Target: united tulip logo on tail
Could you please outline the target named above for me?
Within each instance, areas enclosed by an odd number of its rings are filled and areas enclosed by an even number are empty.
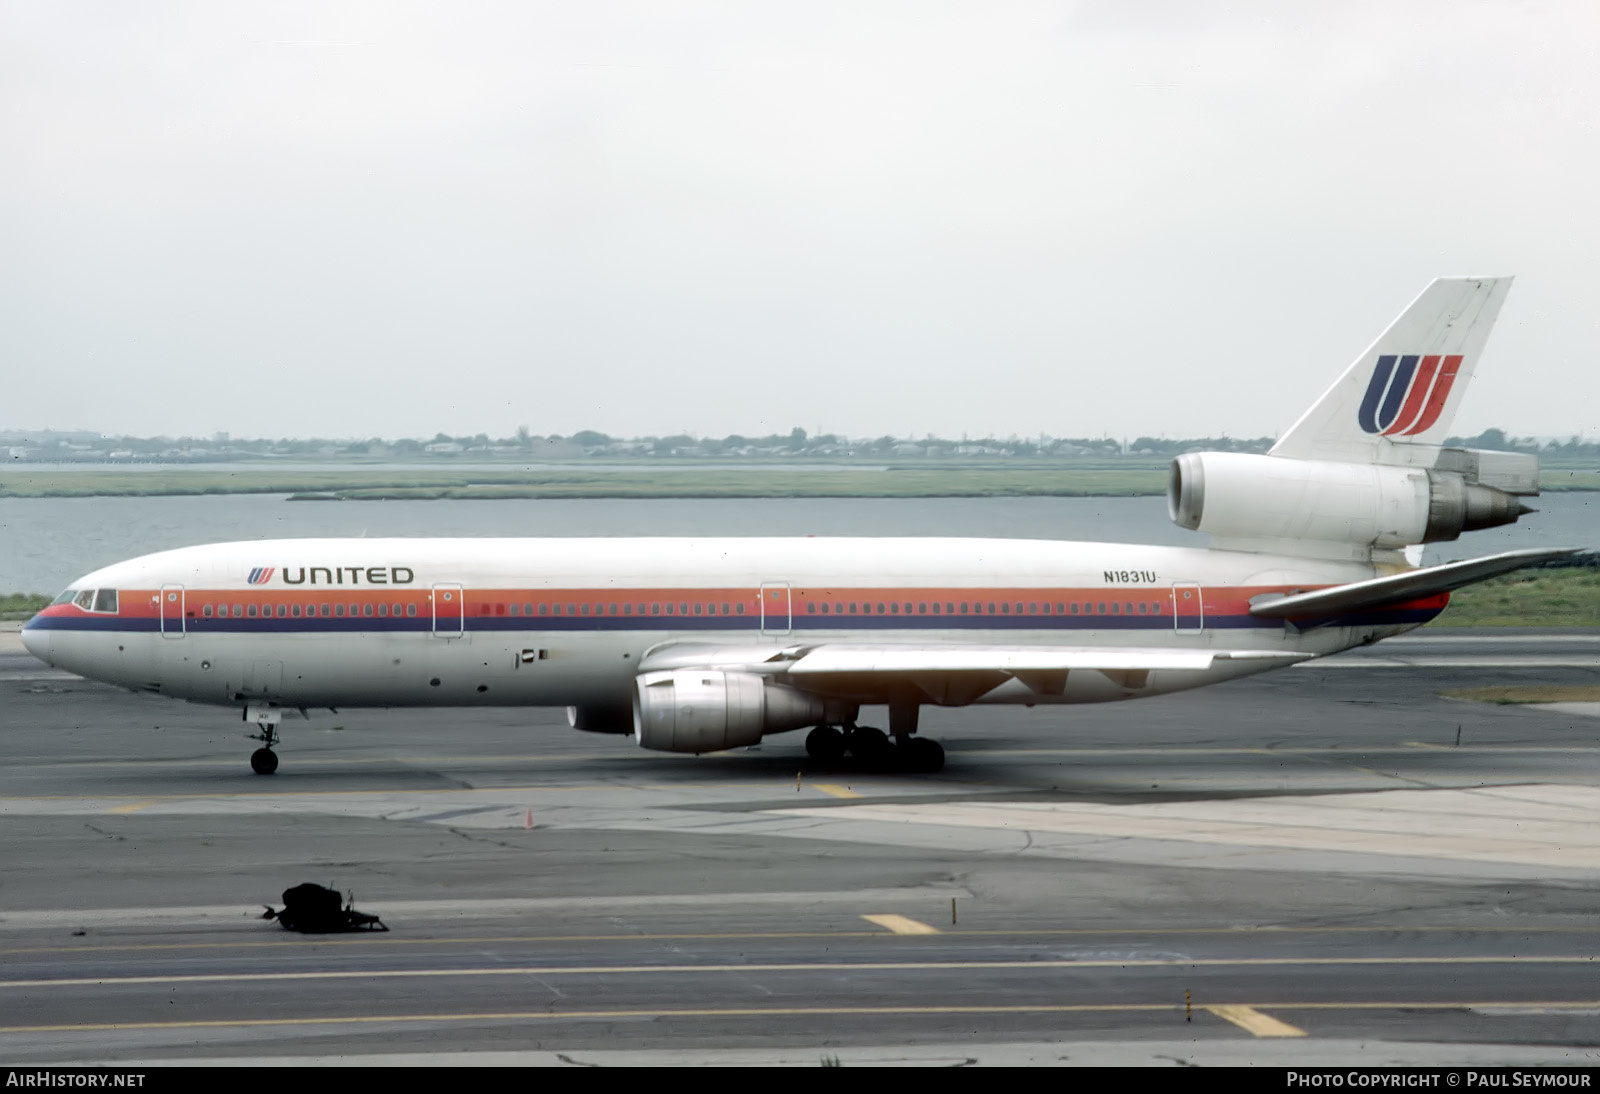
[[[250,571],[248,582],[253,585],[257,585],[264,584],[270,581],[275,571],[276,567],[269,567],[265,568],[254,568]]]
[[[1435,424],[1446,402],[1463,359],[1463,355],[1380,355],[1358,414],[1359,426],[1368,434],[1413,435],[1424,432]]]

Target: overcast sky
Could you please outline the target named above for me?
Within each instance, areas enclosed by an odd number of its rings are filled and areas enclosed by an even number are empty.
[[[1258,435],[1279,433],[1434,275],[1519,274],[1457,429],[1600,434],[1600,10],[1591,3],[1136,3],[749,2],[264,3],[0,0],[0,425],[154,434],[348,437],[490,432],[745,435],[802,428],[855,435]]]

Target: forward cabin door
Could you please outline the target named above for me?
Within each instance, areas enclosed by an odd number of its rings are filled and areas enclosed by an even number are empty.
[[[762,635],[788,635],[792,628],[792,606],[790,586],[785,582],[766,582],[761,584],[759,591],[760,603],[760,623]]]
[[[461,584],[446,583],[432,585],[433,636],[444,639],[462,638],[464,631],[464,594]]]
[[[185,603],[185,590],[183,585],[162,585],[159,592],[159,602],[160,632],[164,638],[176,639],[185,637],[186,630],[184,613]]]
[[[1173,584],[1172,589],[1173,613],[1175,632],[1197,632],[1203,630],[1204,620],[1204,612],[1201,587],[1197,584]]]

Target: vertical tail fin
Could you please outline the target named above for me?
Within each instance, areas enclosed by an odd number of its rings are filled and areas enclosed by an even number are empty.
[[[1356,462],[1392,462],[1383,458],[1386,448],[1396,444],[1439,444],[1446,435],[1511,282],[1512,277],[1460,277],[1436,279],[1277,442],[1270,454],[1278,457]]]

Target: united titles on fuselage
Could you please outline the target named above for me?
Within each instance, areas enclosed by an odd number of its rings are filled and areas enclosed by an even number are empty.
[[[415,580],[413,569],[404,566],[382,567],[314,567],[284,568],[280,571],[285,584],[346,584],[355,585],[365,583],[371,585],[391,585],[410,584]]]

